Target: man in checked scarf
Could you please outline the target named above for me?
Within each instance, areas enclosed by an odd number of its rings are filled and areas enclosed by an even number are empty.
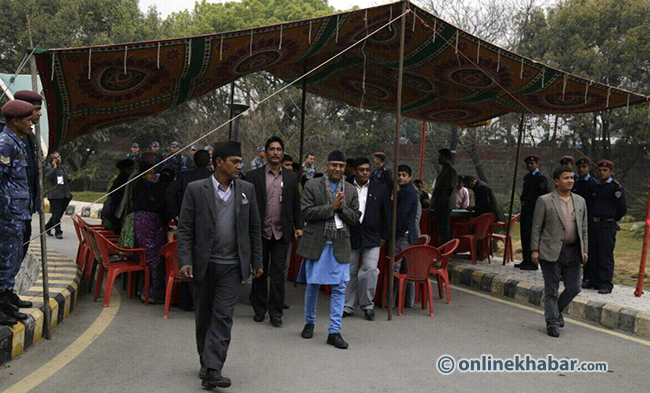
[[[301,210],[306,223],[303,229],[304,233],[296,253],[304,258],[297,280],[307,284],[305,296],[305,326],[301,335],[305,339],[313,338],[316,316],[318,292],[321,285],[331,285],[331,290],[330,320],[327,343],[343,350],[349,346],[341,336],[340,331],[345,299],[346,284],[350,280],[349,265],[351,250],[349,226],[354,225],[359,221],[360,214],[358,196],[355,187],[346,186],[343,176],[345,168],[345,157],[341,151],[335,150],[328,155],[327,170],[325,176],[306,182],[301,199]]]

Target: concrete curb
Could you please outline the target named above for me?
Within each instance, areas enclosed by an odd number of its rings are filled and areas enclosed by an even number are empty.
[[[21,309],[21,312],[28,314],[30,318],[13,326],[0,326],[0,365],[4,364],[20,355],[27,349],[42,338],[44,331],[44,306],[42,298],[42,280],[38,279],[27,291],[20,294],[22,299],[34,302],[34,308]],[[67,257],[52,251],[48,251],[48,270],[50,286],[50,306],[52,313],[51,327],[54,328],[69,316],[76,306],[80,279],[80,272],[75,263]],[[34,245],[29,247],[34,251],[39,250],[40,245]]]
[[[73,199],[70,203],[64,215],[70,216],[79,213],[82,217],[87,218],[99,219],[100,217],[103,204],[91,204],[93,203],[74,201]],[[44,209],[46,213],[50,213],[50,203],[46,198],[44,201]]]
[[[478,291],[487,292],[493,295],[510,298],[519,302],[542,308],[544,304],[544,288],[531,282],[509,278],[505,276],[483,271],[478,266],[471,266],[450,262],[449,267],[450,279],[453,284],[465,286]],[[567,315],[597,323],[609,329],[617,329],[646,338],[650,338],[650,313],[611,303],[593,301],[579,295],[573,300],[565,311]]]

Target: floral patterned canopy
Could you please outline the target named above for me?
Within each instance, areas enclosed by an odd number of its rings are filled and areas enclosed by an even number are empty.
[[[36,51],[37,64],[48,106],[51,150],[92,131],[160,113],[252,73],[265,71],[288,82],[297,80],[308,69],[307,89],[310,93],[369,110],[394,112],[396,105],[399,50],[399,17],[402,2],[372,8],[266,27],[194,37],[104,46]],[[510,112],[567,114],[597,111],[640,104],[648,101],[646,96],[597,83],[547,66],[507,51],[475,37],[411,4],[407,13],[402,108],[402,115],[421,120],[462,125],[476,124]],[[374,32],[371,37],[332,60],[332,58]]]

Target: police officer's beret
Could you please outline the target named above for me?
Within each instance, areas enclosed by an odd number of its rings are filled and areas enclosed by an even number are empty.
[[[386,153],[379,151],[378,152],[374,152],[373,155],[377,157],[387,158],[386,157]]]
[[[258,146],[257,148],[257,152],[265,151],[265,147],[263,146]]]
[[[20,100],[13,100],[6,103],[2,108],[2,115],[6,118],[19,118],[30,117],[35,109],[34,105],[28,102]]]
[[[196,151],[197,149],[196,145],[192,145],[191,148],[192,151]]]
[[[153,142],[152,143],[152,147],[159,147],[159,142],[155,141]]]
[[[15,93],[14,96],[15,99],[25,101],[34,104],[38,104],[38,105],[42,104],[42,100],[43,100],[41,95],[30,90],[20,90]]]
[[[135,148],[139,148],[139,144],[137,143],[132,143],[132,146],[130,147]]]
[[[532,154],[526,157],[525,156],[524,162],[526,162],[526,163],[530,161],[539,162],[541,159],[538,155]]]
[[[576,163],[578,165],[588,165],[590,162],[587,158],[583,157],[579,159],[578,159]]]
[[[606,167],[610,169],[613,169],[614,164],[612,161],[608,160],[602,160],[597,163],[598,168],[599,167]]]
[[[567,162],[575,162],[575,160],[573,156],[569,155],[562,157],[560,161],[559,160],[560,164],[563,164]]]
[[[175,148],[179,146],[179,142],[175,141],[171,143],[171,147],[174,147]]]

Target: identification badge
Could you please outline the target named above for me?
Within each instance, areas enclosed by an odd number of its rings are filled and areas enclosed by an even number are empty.
[[[57,176],[57,184],[59,185],[63,185],[64,183],[64,177],[62,175],[58,175],[60,176]]]

